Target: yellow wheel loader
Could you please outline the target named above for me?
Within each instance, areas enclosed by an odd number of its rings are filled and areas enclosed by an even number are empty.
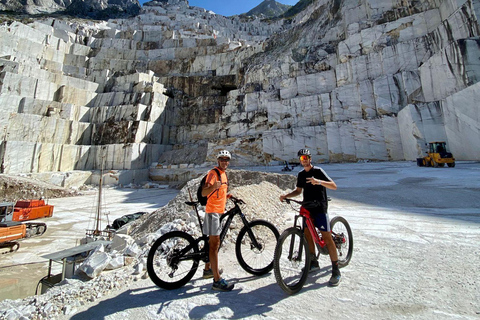
[[[446,142],[429,142],[428,147],[427,155],[422,158],[417,158],[417,166],[436,167],[444,167],[446,163],[448,167],[455,167],[455,159],[452,154],[453,153],[448,152],[446,146]]]

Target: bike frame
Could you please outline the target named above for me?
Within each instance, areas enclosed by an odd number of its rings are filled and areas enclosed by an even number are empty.
[[[245,227],[247,227],[247,232],[253,244],[256,248],[261,249],[261,245],[257,241],[252,232],[249,226],[249,223],[246,218],[244,214],[238,204],[237,201],[233,200],[235,206],[229,210],[225,213],[221,215],[220,222],[223,226],[220,235],[220,244],[219,249],[222,247],[223,243],[232,221],[235,216],[239,215]],[[205,262],[209,262],[209,236],[203,233],[203,226],[201,222],[200,216],[197,208],[198,202],[187,202],[188,205],[194,206],[197,216],[198,221],[202,232],[202,236],[194,240],[194,244],[198,247],[203,240],[204,245],[202,250],[197,254],[193,254],[187,255],[186,253],[191,249],[191,245],[187,247],[180,253],[185,254],[181,260],[191,260],[189,259],[201,260]]]
[[[302,203],[293,199],[287,199],[287,203],[291,201],[295,202],[301,205],[299,212],[294,218],[294,227],[300,230],[305,235],[305,226],[307,227],[308,231],[311,235],[318,250],[318,254],[328,254],[328,249],[324,240],[322,236],[317,231],[310,214],[310,211],[303,206]],[[296,245],[292,239],[290,246],[289,255],[289,259],[292,259],[292,255],[295,250],[293,249]],[[300,249],[299,255],[300,259],[303,255],[303,245]],[[301,220],[301,222],[298,221]]]
[[[328,246],[333,250],[337,250],[339,254],[338,264],[339,268],[346,266],[350,261],[353,250],[353,242],[351,229],[348,223],[343,217],[337,216],[330,220],[330,232],[325,232],[321,231],[315,227],[310,210],[314,211],[315,208],[322,204],[317,201],[300,201],[281,197],[281,199],[289,204],[293,202],[300,205],[300,209],[296,206],[292,206],[292,209],[299,213],[295,214],[293,226],[286,229],[281,235],[276,245],[274,257],[274,272],[277,283],[287,294],[294,294],[301,290],[307,279],[312,266],[312,260],[318,259],[319,255],[329,255]],[[329,243],[331,235],[335,247],[331,247]],[[306,240],[309,231],[313,241]],[[318,249],[313,256],[313,249]]]
[[[316,228],[310,215],[310,213],[307,209],[302,206],[300,209],[299,215],[295,215],[295,226],[298,227],[297,221],[300,217],[303,218],[302,229],[305,233],[304,229],[305,224],[306,225],[315,243],[322,248],[326,247],[326,243],[316,230]]]

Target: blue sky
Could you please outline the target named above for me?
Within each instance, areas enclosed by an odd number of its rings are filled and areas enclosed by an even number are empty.
[[[229,16],[237,14],[245,13],[252,9],[264,1],[262,0],[189,0],[189,5],[203,8],[225,16]],[[284,4],[290,5],[294,5],[300,0],[275,0],[278,2]],[[138,0],[142,4],[150,0]]]

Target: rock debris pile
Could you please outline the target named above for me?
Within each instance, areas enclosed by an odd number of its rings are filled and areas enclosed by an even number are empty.
[[[35,180],[30,177],[25,177],[10,175],[0,174],[0,201],[16,201],[22,199],[55,198],[79,195],[78,190],[69,189],[61,187],[45,182],[39,180]]]
[[[284,206],[279,201],[280,189],[293,189],[296,181],[296,177],[292,175],[279,174],[259,172],[243,170],[228,170],[229,187],[229,191],[235,196],[245,201],[246,205],[243,209],[248,218],[266,219],[275,222],[276,217],[272,213],[281,211]],[[166,206],[134,222],[131,226],[130,234],[137,239],[149,233],[154,232],[167,223],[177,219],[181,219],[185,221],[196,223],[196,215],[192,208],[184,203],[187,201],[191,201],[196,199],[196,193],[201,177],[188,181],[176,197]]]
[[[126,287],[133,282],[148,277],[146,270],[146,260],[150,246],[159,236],[174,230],[181,230],[196,236],[201,235],[195,211],[184,203],[189,199],[189,189],[194,197],[197,186],[200,181],[201,177],[187,183],[176,197],[165,206],[149,215],[122,227],[109,246],[105,248],[99,247],[77,268],[75,278],[65,280],[42,295],[15,300],[5,300],[0,302],[0,319],[50,319],[66,315],[74,314],[82,305],[92,302],[121,288]],[[294,188],[295,176],[231,170],[229,173],[230,191],[234,196],[245,201],[242,209],[249,221],[255,219],[262,219],[270,221],[281,231],[285,223],[284,212],[289,209],[277,199],[286,189]],[[234,242],[242,226],[239,220],[235,219],[226,239],[226,246]],[[203,216],[203,206],[198,212]]]

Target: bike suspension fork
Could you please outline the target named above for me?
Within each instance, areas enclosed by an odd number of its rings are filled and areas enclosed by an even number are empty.
[[[261,245],[257,240],[251,228],[250,227],[249,223],[246,218],[244,214],[241,211],[240,216],[244,225],[247,229],[247,234],[248,234],[253,245],[253,246],[259,250],[262,250],[262,246]]]
[[[302,216],[297,215],[294,219],[294,227],[300,230],[303,237],[298,240],[299,242],[297,245],[295,242],[295,237],[290,238],[290,246],[289,255],[288,259],[291,260],[292,259],[292,255],[296,252],[295,250],[298,245],[297,261],[301,261],[303,256],[304,256],[304,251],[303,253],[304,246],[301,245],[302,241],[306,241],[305,236],[305,218]],[[298,219],[302,219],[301,223],[299,223]]]

